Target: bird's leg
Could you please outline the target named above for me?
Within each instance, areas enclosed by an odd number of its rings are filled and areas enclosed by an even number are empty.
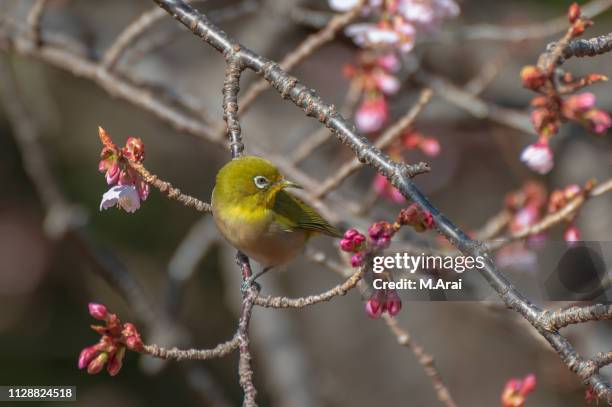
[[[257,286],[257,290],[260,291],[260,286],[255,281],[256,279],[265,273],[273,267],[271,266],[265,268],[259,272],[245,279],[244,280],[241,288],[241,292],[246,292],[250,286],[254,284]]]

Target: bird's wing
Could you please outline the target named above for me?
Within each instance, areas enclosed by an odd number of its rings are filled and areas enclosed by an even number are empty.
[[[281,189],[277,194],[273,209],[277,216],[277,222],[286,228],[291,230],[298,229],[307,230],[305,231],[323,233],[335,237],[340,237],[341,235],[339,231],[325,220],[317,211],[296,197]]]

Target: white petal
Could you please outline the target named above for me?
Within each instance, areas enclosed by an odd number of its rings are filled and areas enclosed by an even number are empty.
[[[107,209],[114,206],[119,206],[127,212],[132,213],[140,208],[140,201],[138,193],[134,185],[115,185],[103,195],[99,210]]]
[[[412,1],[403,1],[398,7],[399,12],[402,16],[408,20],[424,25],[426,25],[432,22],[434,18],[434,12],[430,6],[420,3]]]
[[[396,43],[399,39],[399,35],[395,32],[390,30],[380,29],[375,28],[368,31],[366,35],[368,40],[372,43],[376,44],[383,43],[392,44]]]
[[[329,0],[329,5],[333,10],[340,11],[347,11],[356,6],[359,2],[359,0]]]

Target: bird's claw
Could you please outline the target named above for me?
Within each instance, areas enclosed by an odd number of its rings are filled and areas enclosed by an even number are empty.
[[[241,293],[244,294],[249,290],[251,286],[254,286],[259,293],[261,289],[260,285],[256,282],[255,281],[255,276],[251,276],[245,279],[244,278],[241,288]]]

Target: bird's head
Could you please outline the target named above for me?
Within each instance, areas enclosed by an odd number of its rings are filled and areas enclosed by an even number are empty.
[[[215,190],[215,201],[222,200],[228,203],[241,203],[253,205],[264,205],[269,208],[274,204],[274,200],[278,192],[285,188],[302,188],[298,185],[285,179],[275,166],[269,161],[259,157],[253,156],[244,156],[232,160],[225,165],[217,174]]]

